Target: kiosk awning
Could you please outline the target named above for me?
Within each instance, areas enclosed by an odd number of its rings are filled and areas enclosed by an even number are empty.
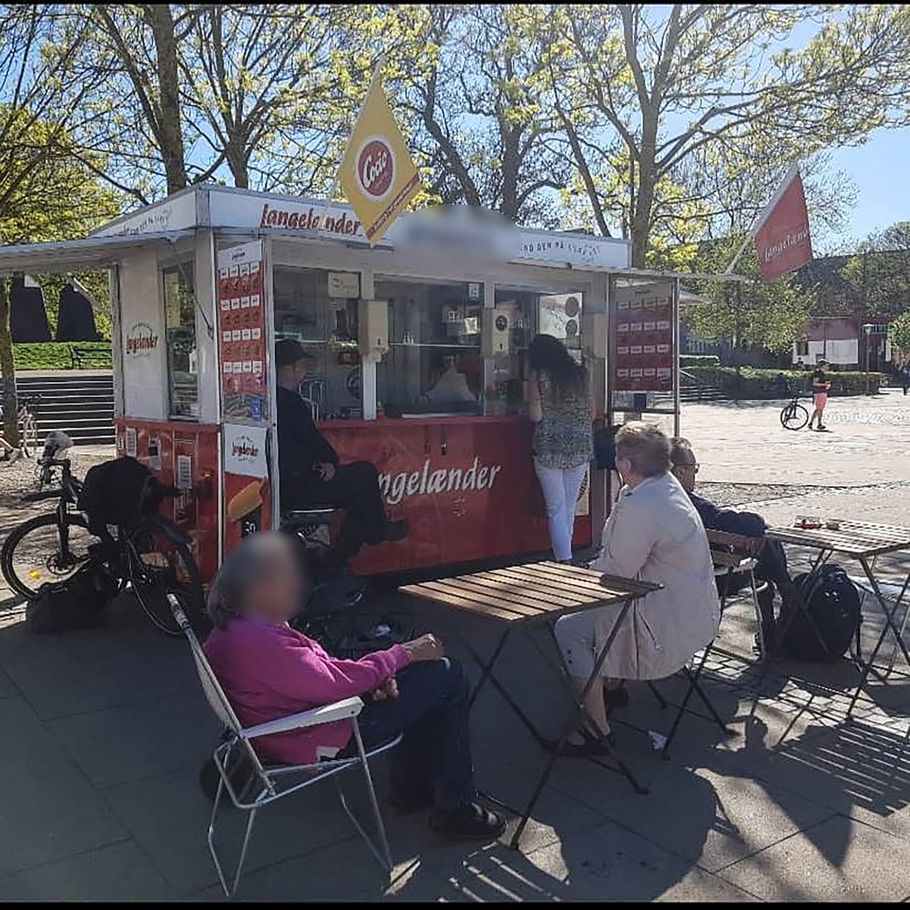
[[[63,273],[74,270],[104,268],[116,262],[120,253],[126,250],[139,248],[158,241],[173,243],[192,235],[193,230],[151,233],[119,236],[96,237],[58,242],[0,246],[0,277],[16,273]]]

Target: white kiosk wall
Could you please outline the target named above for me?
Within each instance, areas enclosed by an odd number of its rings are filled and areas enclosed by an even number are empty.
[[[124,413],[138,419],[167,420],[166,351],[163,312],[160,299],[160,280],[157,251],[153,245],[124,257],[120,265],[120,343],[123,361],[123,393]]]

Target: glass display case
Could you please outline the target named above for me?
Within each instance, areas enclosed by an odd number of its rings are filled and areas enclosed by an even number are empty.
[[[429,282],[377,277],[374,286],[374,298],[388,301],[390,350],[377,367],[377,398],[387,413],[407,415],[446,414],[481,414],[483,409],[483,362],[481,356],[482,284]]]
[[[308,376],[301,382],[300,393],[309,403],[315,419],[342,418],[356,418],[362,416],[361,371],[357,342],[359,275],[332,272],[322,269],[298,269],[276,268],[274,272],[274,311],[276,339],[293,338],[302,343],[309,357]],[[355,292],[353,297],[337,296]],[[341,276],[352,280],[340,281]]]

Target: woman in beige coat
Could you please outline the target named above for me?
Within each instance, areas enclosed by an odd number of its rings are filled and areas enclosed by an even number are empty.
[[[678,481],[670,472],[670,440],[655,426],[637,422],[624,425],[616,435],[616,464],[624,485],[603,531],[603,551],[590,567],[602,572],[662,584],[662,588],[634,602],[616,636],[600,672],[603,677],[618,680],[650,680],[668,677],[676,672],[715,637],[721,616],[708,542],[701,520]],[[556,636],[576,692],[580,695],[620,612],[620,607],[608,607],[563,617],[556,625]],[[601,684],[590,689],[585,708],[604,736],[610,736]],[[571,736],[565,747],[566,754],[595,754],[603,749],[593,733],[583,728]]]

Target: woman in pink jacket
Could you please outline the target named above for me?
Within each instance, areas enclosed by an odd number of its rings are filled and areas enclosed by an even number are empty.
[[[247,536],[227,556],[209,598],[209,612],[215,626],[203,648],[242,725],[250,726],[357,695],[366,701],[358,720],[365,747],[369,749],[403,733],[403,742],[394,752],[390,803],[404,813],[432,806],[430,828],[452,837],[493,839],[503,832],[503,820],[476,802],[469,732],[469,683],[461,665],[443,655],[442,643],[432,634],[356,660],[334,659],[316,642],[287,625],[306,600],[308,582],[303,577],[291,540],[277,531]],[[254,745],[262,758],[271,763],[303,764],[354,752],[351,723],[343,721],[259,738]]]

